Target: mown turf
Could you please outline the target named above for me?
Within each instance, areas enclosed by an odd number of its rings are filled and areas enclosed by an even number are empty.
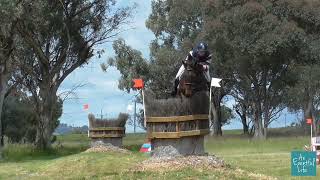
[[[296,151],[303,150],[304,145],[310,143],[310,138],[302,136],[278,137],[273,137],[268,139],[264,141],[257,141],[246,138],[240,135],[240,133],[238,137],[234,134],[239,132],[233,132],[233,133],[225,135],[225,137],[219,138],[207,138],[205,143],[207,151],[211,153],[215,154],[222,158],[234,167],[238,167],[244,170],[261,174],[270,175],[279,179],[304,179],[306,178],[292,177],[291,174],[291,166],[290,161],[291,151]],[[308,177],[308,179],[320,179],[320,173],[317,173],[317,177]],[[317,171],[320,170],[318,166]]]
[[[220,138],[206,138],[205,145],[208,152],[223,158],[232,167],[227,169],[206,170],[192,169],[184,169],[179,171],[157,172],[147,172],[135,168],[136,164],[148,158],[148,155],[140,154],[138,150],[144,141],[145,134],[128,135],[124,139],[125,148],[132,150],[133,154],[107,153],[84,153],[83,151],[88,148],[89,140],[86,134],[81,135],[75,134],[59,136],[52,149],[48,151],[39,151],[28,145],[10,145],[5,147],[4,152],[5,160],[0,163],[0,179],[259,179],[271,176],[280,179],[305,179],[301,178],[290,177],[290,152],[293,150],[302,150],[303,145],[309,143],[309,137],[274,137],[270,138],[265,141],[253,141],[245,137],[240,135],[241,131],[226,132],[224,137]],[[317,177],[312,177],[307,179],[320,179],[319,172]]]

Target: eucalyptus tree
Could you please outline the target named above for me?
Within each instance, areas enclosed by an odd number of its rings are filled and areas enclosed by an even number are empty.
[[[287,89],[294,84],[295,78],[290,74],[289,69],[299,58],[299,56],[303,50],[305,33],[293,20],[286,18],[281,18],[274,14],[272,1],[265,0],[259,1],[252,1],[246,0],[240,1],[216,0],[214,1],[208,1],[206,23],[204,26],[205,31],[204,36],[214,42],[212,43],[222,42],[223,47],[229,50],[228,56],[220,56],[222,62],[229,62],[233,75],[233,80],[236,84],[249,83],[249,86],[243,86],[237,85],[233,87],[238,91],[241,90],[246,97],[251,99],[250,106],[252,110],[254,126],[254,137],[261,139],[267,137],[267,128],[273,120],[284,107],[284,95]]]
[[[83,66],[97,53],[96,46],[116,36],[121,29],[122,25],[127,23],[132,13],[132,7],[116,7],[116,1],[112,0],[52,0],[48,1],[42,0],[25,0],[21,2],[22,4],[22,14],[17,23],[17,30],[26,48],[21,49],[22,56],[20,66],[20,79],[31,93],[35,112],[37,119],[37,129],[35,145],[39,148],[44,149],[50,146],[50,139],[55,127],[54,112],[54,104],[58,103],[57,91],[63,81],[76,69]]]
[[[1,26],[0,29],[0,137],[2,137],[2,121],[1,117],[5,95],[7,93],[8,89],[7,85],[14,66],[14,59],[13,57],[15,52],[16,42],[17,36],[16,38],[16,33],[15,29],[17,22],[18,17],[19,18],[20,14],[21,6],[18,1],[12,0],[2,0],[0,3],[1,18],[0,21]],[[2,156],[2,147],[3,143],[0,143],[0,160]]]
[[[305,32],[303,51],[300,53],[299,60],[291,70],[295,75],[297,77],[298,81],[294,87],[289,90],[286,101],[287,105],[291,111],[303,111],[303,121],[308,118],[313,118],[314,126],[319,133],[319,102],[319,77],[320,55],[319,53],[320,49],[320,10],[320,2],[312,0],[291,1],[289,0],[279,0],[273,2],[273,13],[280,18],[285,18],[294,20],[297,25]]]
[[[320,83],[319,74],[320,66],[318,65],[308,65],[303,66],[296,66],[293,70],[299,81],[288,91],[286,98],[286,105],[290,111],[297,112],[303,112],[302,124],[306,131],[305,121],[309,118],[313,118],[313,124],[314,132],[319,133],[320,114],[319,115],[320,105],[320,89],[319,91]]]
[[[115,52],[115,57],[109,58],[107,63],[102,63],[102,67],[105,72],[109,66],[113,66],[117,68],[120,72],[121,76],[119,80],[118,88],[122,90],[129,92],[134,89],[133,88],[133,81],[131,81],[135,78],[141,78],[145,81],[148,81],[149,77],[149,70],[150,72],[148,61],[142,57],[142,53],[139,51],[134,49],[128,45],[126,43],[124,39],[120,38],[113,42],[113,48]]]

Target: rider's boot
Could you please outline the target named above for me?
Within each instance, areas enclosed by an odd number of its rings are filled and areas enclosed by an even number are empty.
[[[171,95],[174,96],[177,94],[177,90],[179,82],[179,79],[175,79],[172,91],[171,90]]]

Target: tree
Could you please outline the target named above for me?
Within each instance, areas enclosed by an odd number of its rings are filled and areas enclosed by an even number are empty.
[[[177,72],[177,70],[181,65],[182,60],[186,57],[180,52],[169,46],[169,48],[167,45],[159,46],[156,41],[153,41],[150,46],[150,63],[149,68],[150,66],[150,80],[148,88],[149,88],[154,92],[156,97],[159,98],[167,98],[171,97],[170,92],[172,89],[173,80]]]
[[[301,125],[305,125],[306,118],[313,118],[313,124],[314,130],[318,135],[319,131],[318,126],[320,122],[319,119],[320,117],[318,113],[320,109],[319,105],[320,103],[320,96],[319,85],[320,87],[319,72],[320,68],[319,65],[315,65],[311,66],[298,66],[293,69],[294,73],[298,78],[298,82],[296,83],[294,87],[290,88],[287,95],[286,104],[290,111],[298,112],[302,110],[303,114],[303,119],[302,119],[304,123]],[[304,126],[304,127],[306,131],[306,126]]]
[[[31,93],[35,112],[38,120],[37,127],[36,144],[38,148],[44,149],[50,147],[50,139],[55,127],[55,121],[53,117],[54,111],[54,104],[58,101],[57,90],[68,75],[76,69],[86,64],[95,53],[95,46],[117,35],[121,26],[128,21],[126,20],[130,17],[132,8],[128,7],[122,8],[115,8],[115,1],[111,0],[79,0],[73,1],[65,0],[43,1],[35,1],[27,0],[22,2],[23,6],[22,14],[17,25],[18,32],[21,37],[26,48],[20,50],[24,56],[20,57],[23,61],[20,65],[21,79]]]
[[[237,79],[236,83],[234,83],[231,91],[230,94],[234,99],[235,103],[233,107],[236,113],[240,118],[241,122],[243,126],[243,134],[245,134],[250,135],[249,130],[251,121],[250,120],[252,116],[252,106],[251,106],[253,99],[250,92],[251,87],[251,83],[249,79],[244,77],[240,79]]]
[[[17,19],[19,16],[19,10],[21,7],[16,1],[4,0],[0,2],[0,9],[2,17],[0,21],[1,25],[0,32],[0,137],[2,137],[2,121],[1,117],[5,95],[7,91],[7,84],[10,78],[10,74],[12,71],[12,67],[14,67],[13,58],[14,51],[16,44],[15,45],[16,35],[15,27],[16,25]],[[0,143],[0,160],[2,157],[2,143]]]
[[[294,86],[296,87],[290,89],[288,93],[288,97],[286,103],[290,110],[294,111],[298,111],[302,110],[303,114],[303,125],[305,125],[305,118],[313,118],[315,130],[319,132],[319,130],[317,126],[319,117],[317,113],[319,109],[319,93],[318,89],[319,85],[318,71],[320,62],[320,57],[319,53],[320,47],[320,38],[319,30],[320,26],[318,22],[320,21],[319,13],[320,3],[319,1],[307,0],[297,1],[283,0],[281,1],[275,1],[273,4],[273,13],[282,18],[286,18],[294,20],[299,27],[305,32],[304,43],[303,49],[300,54],[300,61],[296,63],[296,66],[291,69],[295,75],[298,79],[298,83]]]
[[[108,66],[113,66],[117,68],[117,70],[119,70],[121,74],[121,78],[119,79],[119,83],[118,87],[122,90],[126,90],[129,94],[130,90],[132,90],[133,86],[133,79],[136,78],[141,78],[146,82],[148,81],[149,77],[149,66],[146,60],[142,57],[142,53],[141,52],[131,48],[130,46],[126,45],[125,41],[121,38],[113,42],[113,48],[115,52],[116,56],[114,58],[110,58],[107,63],[102,64],[102,68],[106,71]]]
[[[231,123],[231,120],[235,118],[231,108],[228,107],[224,105],[222,105],[221,108],[221,118],[222,126],[226,125]]]
[[[152,3],[152,11],[146,22],[146,27],[150,29],[154,34],[156,38],[150,45],[150,58],[152,82],[151,81],[150,87],[155,93],[157,97],[167,98],[170,95],[167,92],[171,90],[174,78],[179,68],[182,64],[182,60],[184,60],[196,41],[197,36],[202,27],[201,12],[202,4],[197,1],[191,0],[186,1],[178,0],[174,1],[170,0],[163,1],[155,0]]]
[[[32,107],[32,99],[25,94],[21,94],[11,93],[5,100],[4,107],[4,111],[2,115],[3,123],[3,132],[10,142],[15,143],[34,143],[35,141],[37,124],[39,121],[37,120]],[[62,113],[62,101],[60,100],[55,103],[55,109],[53,117],[55,124],[54,122],[55,129],[59,123],[58,119]]]
[[[223,57],[225,61],[230,61],[231,68],[233,73],[233,81],[236,83],[241,83],[249,80],[250,87],[240,89],[252,98],[251,105],[253,115],[255,131],[254,136],[259,139],[266,137],[268,126],[279,111],[283,110],[283,96],[288,85],[294,81],[288,72],[288,69],[292,63],[298,59],[298,56],[303,46],[303,32],[293,21],[278,18],[271,10],[272,4],[270,1],[228,1],[228,3],[221,3],[225,1],[216,0],[210,7],[208,4],[208,11],[211,10],[207,17],[208,21],[205,25],[205,36],[215,42],[221,42],[229,51],[228,57]],[[235,86],[235,88],[241,88],[241,86]]]
[[[121,74],[121,78],[119,80],[118,88],[125,91],[129,93],[129,92],[133,90],[133,79],[138,78],[142,78],[145,84],[148,88],[148,82],[150,78],[150,65],[147,60],[142,57],[142,53],[139,51],[134,49],[125,43],[124,39],[120,38],[113,42],[113,48],[115,52],[116,56],[107,60],[109,62],[101,64],[102,69],[107,72],[108,67],[111,66],[115,67],[119,70]],[[144,128],[144,122],[143,109],[136,113],[136,121],[140,128]],[[135,97],[138,103],[142,103],[142,97],[141,93],[140,95]],[[132,125],[131,119],[128,124]]]

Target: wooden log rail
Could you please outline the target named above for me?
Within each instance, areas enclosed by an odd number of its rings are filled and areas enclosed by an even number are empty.
[[[154,139],[155,138],[165,139],[168,138],[178,138],[190,136],[199,136],[209,134],[210,130],[209,129],[208,115],[206,114],[199,114],[197,115],[176,116],[166,117],[148,117],[147,116],[146,121],[148,129],[147,135],[148,133],[148,138]],[[186,126],[186,123],[190,123],[189,124],[188,130],[184,130],[183,127]],[[163,129],[159,131],[157,127],[160,127],[167,127],[167,129]],[[168,130],[170,125],[170,131],[168,131]]]
[[[98,127],[96,128],[90,128],[89,131],[89,138],[115,138],[124,137],[125,135],[125,128],[123,127]]]

